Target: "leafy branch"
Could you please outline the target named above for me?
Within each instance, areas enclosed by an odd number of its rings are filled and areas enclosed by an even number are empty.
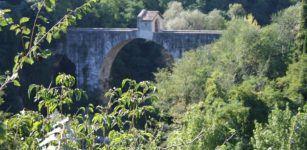
[[[81,19],[81,14],[87,12],[96,0],[90,0],[85,3],[79,7],[76,8],[65,15],[55,24],[46,32],[46,28],[37,24],[37,19],[42,16],[39,15],[41,11],[42,7],[41,3],[46,3],[45,0],[37,4],[38,10],[37,15],[36,15],[32,29],[31,34],[30,41],[23,43],[24,48],[28,50],[17,55],[14,60],[15,64],[12,71],[12,74],[8,74],[6,77],[2,76],[5,80],[2,83],[0,79],[0,91],[4,90],[8,84],[13,82],[17,86],[21,86],[17,79],[19,78],[18,72],[22,69],[24,64],[27,63],[31,65],[35,62],[33,58],[37,58],[41,57],[45,59],[51,55],[50,51],[40,49],[40,45],[45,39],[50,44],[53,38],[55,38],[55,34],[59,34],[61,32],[66,32],[68,26],[74,23],[77,19]],[[20,20],[19,24],[13,25],[9,28],[12,30],[15,30],[16,34],[23,34],[27,35],[31,33],[27,31],[31,30],[21,25],[29,21],[29,18],[24,17]],[[47,10],[51,9],[52,6],[47,7],[46,4],[44,5]],[[36,26],[38,31],[35,37],[34,36]],[[28,30],[24,32],[20,29]],[[48,0],[51,1],[55,0]]]
[[[57,87],[49,87],[47,88],[41,85],[34,85],[34,84],[29,86],[28,93],[29,97],[30,97],[33,90],[35,90],[35,101],[40,101],[38,105],[38,109],[41,111],[42,107],[48,108],[47,109],[48,116],[56,110],[56,108],[59,108],[62,113],[62,105],[66,105],[70,106],[73,102],[73,100],[80,100],[83,95],[86,99],[87,97],[85,93],[85,92],[79,89],[72,89],[72,88],[75,84],[75,79],[74,77],[70,75],[61,74],[56,77],[56,83]]]

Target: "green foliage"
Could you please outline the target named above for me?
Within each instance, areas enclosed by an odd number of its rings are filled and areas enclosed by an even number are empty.
[[[306,22],[307,18],[307,4],[306,0],[302,0],[301,4],[300,25],[299,31],[297,37],[296,43],[297,47],[297,51],[298,55],[302,54],[303,53],[307,53],[307,42],[306,44],[307,38],[307,20]]]
[[[154,109],[150,104],[153,99],[154,101],[156,97],[148,95],[156,89],[148,82],[141,82],[139,84],[132,80],[125,80],[123,83],[123,88],[127,86],[129,87],[126,92],[124,89],[122,93],[118,93],[122,88],[115,89],[109,92],[111,99],[115,101],[109,103],[109,107],[105,107],[97,106],[97,112],[94,116],[94,106],[90,104],[87,108],[81,107],[77,113],[71,116],[60,114],[56,111],[51,114],[47,117],[43,117],[36,112],[22,111],[21,115],[17,115],[7,120],[9,129],[7,136],[13,139],[16,128],[22,127],[28,130],[19,130],[18,136],[23,136],[26,140],[22,140],[17,143],[12,143],[17,147],[26,146],[22,148],[29,148],[34,149],[39,147],[44,148],[57,148],[90,149],[125,149],[129,148],[136,149],[148,149],[149,146],[152,149],[156,149],[157,141],[159,139],[158,130],[152,128],[157,121],[150,114]],[[63,81],[61,85],[69,82],[72,79],[64,75],[60,75]],[[145,123],[143,127],[133,125],[141,119],[145,119]],[[9,147],[12,141],[6,141],[9,143],[4,143],[4,146]],[[40,119],[35,120],[39,115]]]
[[[75,149],[86,148],[93,148],[97,146],[94,142],[96,137],[94,134],[94,128],[88,124],[89,118],[88,120],[89,115],[85,112],[71,116],[65,116],[56,112],[52,114],[48,117],[45,117],[37,112],[23,110],[19,113],[5,120],[5,129],[6,133],[4,142],[0,144],[2,148],[7,149],[24,149],[53,148],[61,149],[64,148],[71,148]],[[102,144],[101,143],[97,143],[98,146]]]
[[[110,89],[106,94],[110,101],[107,106],[95,106],[91,104],[86,107],[81,107],[73,114],[68,114],[63,111],[66,107],[76,106],[74,102],[86,96],[84,91],[75,88],[76,79],[72,75],[61,74],[55,78],[55,82],[48,87],[41,85],[30,85],[28,91],[29,98],[38,103],[38,111],[29,111],[25,109],[18,114],[6,114],[0,111],[0,147],[4,149],[253,149],[306,149],[307,123],[306,102],[307,88],[306,68],[307,58],[306,54],[295,56],[293,50],[295,35],[299,33],[296,42],[303,44],[295,46],[299,48],[306,43],[304,28],[305,21],[305,0],[303,3],[301,29],[297,30],[299,14],[298,5],[289,8],[275,15],[272,19],[273,23],[264,27],[259,26],[257,21],[252,14],[245,16],[245,12],[251,12],[254,7],[244,7],[248,4],[254,4],[262,10],[270,4],[281,8],[288,5],[289,1],[278,2],[266,1],[241,1],[242,5],[236,4],[230,5],[225,0],[215,1],[200,0],[194,1],[181,0],[170,4],[170,9],[165,12],[167,24],[170,28],[187,29],[225,29],[227,19],[231,19],[221,38],[212,44],[184,54],[183,58],[177,61],[171,71],[162,68],[156,75],[156,86],[149,82],[145,81],[138,83],[133,80],[127,79],[123,81],[120,88]],[[44,43],[50,43],[66,31],[67,27],[83,17],[81,14],[88,12],[95,0],[87,1],[83,6],[71,1],[60,7],[56,5],[57,0],[36,1],[32,7],[37,11],[37,17],[19,17],[12,19],[8,14],[9,10],[0,10],[0,29],[8,29],[14,32],[21,40],[22,51],[15,57],[13,69],[0,76],[0,105],[4,96],[4,90],[10,82],[15,86],[21,86],[20,80],[20,70],[27,64],[32,65],[38,60],[50,56],[51,52],[45,49]],[[152,2],[139,0],[123,1],[100,0],[88,18],[105,16],[114,21],[102,21],[95,19],[89,19],[104,26],[112,26],[116,23],[120,26],[131,26],[135,23],[134,16],[145,6],[154,3],[156,7],[165,6],[170,0],[159,0],[159,4]],[[78,5],[76,9],[70,11],[53,26],[49,26],[50,19],[46,13],[51,13],[58,8],[62,10],[67,6]],[[229,8],[227,13],[212,7],[223,3],[222,10]],[[48,111],[47,116],[43,115],[44,110]],[[208,13],[204,15],[201,11]]]
[[[208,14],[208,15],[204,14],[198,10],[184,10],[182,3],[176,1],[168,3],[168,8],[163,15],[165,20],[165,25],[166,29],[173,30],[201,30],[206,29],[211,30],[224,29],[225,27],[225,23],[226,21],[223,15],[223,12],[215,9]]]
[[[120,132],[114,131],[114,130],[109,133],[109,137],[112,141],[111,144],[104,147],[103,150],[112,149],[124,150],[127,149],[146,149],[153,150],[157,149],[156,143],[154,142],[155,138],[151,133],[148,133],[142,130],[138,130],[134,128],[127,132],[122,133]]]
[[[257,123],[254,131],[254,135],[252,139],[253,148],[258,149],[295,149],[302,150],[307,148],[307,141],[306,137],[307,133],[307,126],[306,121],[307,115],[306,111],[300,111],[294,114],[287,108],[286,110],[282,110],[275,108],[270,115],[269,119],[267,124],[263,124]]]
[[[136,81],[128,79],[124,79],[122,83],[122,87],[120,88],[114,89],[110,89],[105,95],[111,99],[109,100],[113,102],[114,111],[111,113],[115,116],[122,118],[126,118],[129,120],[126,122],[130,124],[130,128],[134,128],[136,124],[136,123],[144,114],[148,114],[150,119],[150,113],[151,113],[156,109],[151,105],[156,99],[157,101],[157,97],[154,96],[149,93],[155,92],[156,88],[151,83],[146,81],[138,83],[136,83]],[[147,126],[147,120],[144,125]],[[146,120],[149,118],[143,118]],[[127,88],[127,90],[123,89]]]
[[[207,13],[215,9],[217,9],[225,11],[229,8],[229,5],[237,3],[242,4],[243,8],[248,12],[253,14],[260,24],[264,25],[265,24],[269,24],[271,20],[270,20],[271,15],[294,4],[298,2],[298,0],[281,0],[283,1],[269,0],[264,1],[262,0],[256,0],[252,1],[246,0],[235,0],[231,1],[225,0],[177,0],[177,1],[182,3],[184,8],[190,9],[197,9],[204,13]],[[163,8],[167,8],[167,4],[173,0],[159,0],[160,4]]]
[[[289,49],[285,49],[285,47],[290,47],[294,40],[294,38],[285,37],[285,36],[279,28],[275,29],[273,25],[263,28],[249,23],[241,19],[235,19],[229,22],[228,28],[217,42],[207,47],[200,48],[196,51],[191,51],[184,54],[182,59],[175,63],[171,73],[166,71],[162,71],[156,74],[157,86],[159,90],[159,97],[164,100],[169,100],[182,106],[180,103],[188,103],[198,101],[203,98],[202,89],[206,88],[202,85],[206,82],[207,77],[215,70],[221,72],[223,76],[219,82],[223,89],[229,89],[235,84],[240,83],[249,76],[266,76],[270,78],[275,78],[284,74],[285,74],[291,52]],[[286,30],[291,30],[293,26],[289,26]]]
[[[297,87],[293,93],[297,94],[304,91],[304,71],[303,63],[290,65],[288,72],[292,71],[291,76],[282,77],[286,74],[288,66],[291,62],[296,31],[298,14],[298,6],[293,6],[286,10],[277,14],[274,18],[274,23],[264,27],[260,27],[251,15],[244,18],[236,17],[231,20],[228,24],[228,28],[224,31],[222,36],[214,43],[208,46],[200,48],[195,51],[186,52],[181,60],[176,62],[171,71],[162,70],[155,74],[157,83],[158,91],[157,95],[160,97],[161,101],[156,105],[173,117],[176,124],[173,125],[175,129],[171,132],[167,142],[169,147],[180,149],[248,149],[252,147],[250,139],[253,135],[253,131],[255,126],[255,121],[262,123],[267,122],[269,112],[276,106],[281,109],[286,108],[288,102],[291,109],[294,109],[305,104],[296,97],[292,98],[295,103],[291,103],[289,96],[285,95],[287,93],[290,81],[297,84],[290,84],[294,87]],[[231,134],[232,129],[236,130],[235,135]],[[225,110],[230,116],[223,114]],[[220,113],[223,119],[218,118]],[[296,68],[296,70],[291,71],[291,68]],[[299,88],[294,85],[300,85]],[[205,98],[204,102],[200,101]],[[227,140],[229,136],[231,140]],[[181,115],[185,113],[184,117]]]
[[[6,132],[5,137],[6,137],[4,143],[1,143],[1,147],[5,149],[34,149],[38,147],[38,139],[43,138],[44,134],[44,133],[48,132],[50,126],[47,125],[43,123],[43,116],[36,112],[30,111],[24,111],[24,110],[17,114],[4,121],[5,128]]]
[[[155,92],[155,87],[150,84],[150,83],[145,81],[138,84],[134,81],[129,79],[125,79],[122,83],[122,87],[120,88],[111,90],[106,93],[106,96],[111,98],[111,102],[112,100],[114,104],[115,102],[114,112],[113,110],[114,115],[118,116],[122,118],[127,118],[132,121],[130,122],[129,122],[131,127],[134,128],[137,120],[146,113],[149,113],[154,111],[154,107],[149,105],[151,104],[158,99],[154,96],[150,95],[147,94],[154,92]],[[127,84],[128,88],[125,92],[123,90]]]
[[[0,118],[1,116],[0,121],[0,145],[4,143],[5,141],[5,135],[6,131],[4,125],[4,115],[3,111],[0,111]],[[0,107],[4,102],[4,98],[3,100],[4,92],[2,91],[0,91]]]
[[[277,80],[277,85],[279,89],[279,90],[283,91],[283,93],[284,97],[285,97],[293,102],[298,106],[303,106],[306,102],[306,92],[307,94],[306,87],[306,61],[307,57],[305,53],[304,54],[305,48],[304,43],[306,43],[305,35],[306,26],[305,28],[306,16],[306,5],[304,0],[301,5],[301,14],[300,23],[299,21],[300,28],[298,32],[297,31],[296,46],[296,54],[298,54],[294,57],[296,61],[290,65],[289,66],[287,73],[287,75]],[[280,21],[287,25],[285,20],[283,18]],[[298,16],[300,15],[297,15],[297,21],[294,25],[298,26]],[[294,11],[291,7],[288,11]],[[289,24],[291,25],[288,26],[293,26],[292,24],[288,23]]]
[[[306,71],[307,58],[306,54],[304,54],[300,57],[299,61],[294,63],[290,65],[286,76],[283,77],[278,79],[277,82],[277,86],[278,86],[280,90],[284,91],[283,93],[285,97],[286,97],[290,100],[296,103],[297,105],[302,106],[306,103],[307,97],[306,98],[307,92],[306,87],[307,81],[306,77],[307,69]]]
[[[63,105],[67,105],[69,106],[74,103],[72,102],[75,100],[79,101],[82,97],[83,96],[87,97],[86,96],[85,92],[79,89],[72,89],[75,84],[75,79],[74,77],[70,75],[61,74],[56,77],[56,87],[50,88],[52,87],[45,87],[42,85],[31,85],[30,84],[28,92],[30,98],[31,94],[34,89],[36,94],[35,99],[35,101],[39,101],[38,108],[41,112],[42,108],[46,108],[48,113],[48,114],[52,114],[56,109],[60,109],[61,113]]]
[[[207,89],[206,91],[207,95],[203,102],[196,104],[191,105],[184,116],[182,122],[183,126],[182,129],[176,130],[171,133],[168,143],[170,147],[174,147],[176,149],[214,149],[219,147],[223,145],[229,148],[235,146],[238,142],[242,141],[243,136],[248,114],[249,113],[249,109],[243,106],[242,103],[236,100],[227,99],[219,87],[217,80],[219,80],[219,73],[215,72],[207,81],[206,85]],[[182,143],[182,146],[174,146],[179,143]],[[196,137],[197,139],[193,139]]]
[[[117,88],[111,89],[105,95],[110,98],[110,101],[106,112],[101,108],[100,113],[96,113],[93,119],[93,122],[100,125],[104,130],[104,132],[109,131],[108,136],[111,142],[110,144],[105,146],[104,149],[146,149],[150,147],[150,149],[155,149],[157,143],[156,142],[159,137],[159,132],[158,128],[151,128],[156,126],[157,121],[154,117],[154,112],[157,113],[155,108],[151,104],[158,99],[152,94],[157,89],[149,82],[143,81],[145,82],[136,83],[136,81],[128,79],[123,80],[121,88]],[[116,127],[120,129],[119,131],[114,130]]]
[[[288,40],[291,39],[295,39],[298,29],[300,17],[300,5],[298,4],[296,5],[290,6],[290,7],[284,10],[279,12],[275,15],[272,16],[273,24],[275,24],[278,26],[274,27],[279,31],[279,35],[278,36],[281,40],[282,41],[286,43],[288,42],[288,43],[293,45],[294,43]],[[289,47],[288,45],[287,49]],[[281,31],[283,32],[280,32]]]
[[[168,4],[168,8],[163,15],[165,20],[165,25],[166,29],[171,30],[180,30],[197,29],[199,30],[204,29],[205,15],[201,13],[201,12],[197,10],[189,11],[187,9],[187,11],[183,9],[182,3],[174,1],[175,2],[171,2]]]
[[[135,27],[136,25],[136,17],[139,12],[143,9],[145,8],[146,1],[144,0],[99,0],[93,7],[91,12],[90,12],[82,18],[88,21],[84,22],[78,22],[78,26],[85,27]]]
[[[111,101],[110,100],[111,107],[97,107],[97,112],[94,116],[94,106],[90,104],[88,108],[81,107],[77,113],[72,115],[66,115],[63,112],[63,106],[71,107],[75,100],[79,100],[85,95],[84,91],[74,88],[75,84],[75,78],[70,75],[61,74],[55,78],[55,87],[50,86],[46,87],[42,85],[30,85],[28,91],[29,98],[33,98],[32,93],[35,92],[34,101],[39,102],[38,107],[39,111],[47,110],[47,116],[45,117],[38,112],[27,111],[23,110],[18,114],[5,118],[5,128],[2,128],[2,119],[1,124],[0,144],[4,149],[35,149],[39,148],[46,149],[83,149],[114,148],[125,149],[126,145],[132,148],[146,148],[148,145],[155,146],[159,131],[153,129],[157,121],[153,118],[153,114],[157,110],[151,105],[157,98],[149,94],[157,90],[148,82],[137,83],[132,80],[124,80],[122,87],[109,92]],[[48,19],[39,13],[45,9],[48,13],[54,10],[56,2],[55,0],[45,0],[34,4],[38,11],[33,27],[31,29],[27,26],[32,20],[26,17],[20,18],[18,22],[9,28],[15,32],[17,36],[22,36],[23,50],[25,52],[18,54],[15,58],[15,65],[12,70],[12,74],[8,72],[1,79],[0,91],[6,88],[9,83],[13,82],[15,86],[20,86],[19,80],[19,72],[25,63],[32,65],[34,61],[40,58],[46,58],[50,56],[50,52],[43,49],[41,45],[43,41],[51,42],[60,32],[65,32],[67,27],[73,23],[79,18],[81,13],[87,12],[95,0],[89,1],[83,5],[69,12],[53,26],[47,29],[44,24],[48,23]],[[43,21],[43,24],[39,24],[37,20]],[[128,141],[128,144],[120,141]],[[110,145],[110,140],[114,141]],[[148,144],[148,140],[153,141]],[[119,97],[112,97],[115,95]]]
[[[280,89],[278,83],[277,85],[275,81],[270,81],[272,82],[266,82],[261,91],[257,92],[257,96],[258,95],[260,100],[270,109],[272,110],[273,109],[276,107],[281,108],[286,108],[287,104],[288,102],[289,104],[288,98],[284,96],[282,89]]]
[[[184,53],[182,58],[175,63],[173,69],[172,67],[172,72],[166,70],[162,70],[155,74],[157,83],[156,85],[159,90],[157,94],[162,101],[159,101],[157,105],[162,108],[162,110],[173,112],[171,113],[175,118],[180,116],[185,111],[185,107],[190,103],[196,102],[204,98],[203,88],[207,78],[211,69],[209,66],[211,61],[208,55],[208,51],[204,50],[202,51],[198,50],[196,51],[191,51]]]
[[[2,31],[2,28],[6,26],[11,25],[13,23],[13,19],[7,16],[7,12],[8,13],[12,11],[9,9],[0,9],[0,31]]]
[[[242,17],[246,15],[246,13],[245,9],[244,9],[242,4],[236,3],[232,4],[229,4],[229,11],[228,9],[227,13],[231,18]]]
[[[46,22],[46,17],[42,16],[41,12],[45,8],[48,12],[52,11],[56,4],[56,0],[47,0],[43,1],[38,1],[35,5],[36,9],[38,9],[32,28],[28,27],[28,22],[30,22],[30,18],[26,17],[21,17],[18,24],[11,22],[12,18],[5,18],[4,21],[9,22],[4,26],[12,24],[9,29],[15,31],[16,35],[21,36],[22,48],[22,52],[17,54],[14,59],[14,66],[12,70],[12,74],[7,76],[4,82],[0,84],[0,90],[6,89],[6,85],[12,82],[17,86],[20,86],[20,84],[17,80],[19,71],[20,71],[26,63],[31,65],[35,62],[33,61],[42,58],[46,58],[51,55],[49,50],[44,50],[41,46],[42,42],[45,40],[50,43],[52,39],[57,37],[60,33],[65,32],[68,26],[75,23],[76,19],[80,18],[81,14],[87,12],[90,8],[92,4],[96,2],[96,0],[91,0],[73,10],[68,12],[63,18],[54,25],[47,30],[44,24],[49,22]],[[43,23],[40,23],[36,20],[41,19]],[[6,13],[10,11],[4,10],[2,14]]]
[[[205,29],[210,30],[218,30],[225,29],[226,27],[226,25],[225,12],[220,10],[214,9],[211,11],[210,11],[206,17],[206,19],[204,23],[205,25]]]
[[[2,91],[0,91],[0,105],[4,102],[3,95],[4,97],[4,92]]]

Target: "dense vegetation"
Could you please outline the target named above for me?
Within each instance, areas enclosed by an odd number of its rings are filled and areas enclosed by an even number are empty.
[[[167,0],[147,1],[135,0],[131,1],[103,0],[76,1],[46,0],[31,0],[7,3],[0,3],[2,7],[12,8],[0,10],[0,25],[1,37],[5,43],[1,44],[0,57],[0,104],[16,98],[23,103],[17,113],[9,113],[8,107],[0,112],[0,149],[7,149],[163,149],[298,149],[307,150],[307,20],[307,1],[298,2],[285,0],[275,1],[242,1],[229,5],[229,1],[217,0],[203,0],[171,2]],[[88,103],[83,107],[76,105],[81,102],[89,101],[89,97],[84,90],[75,87],[76,79],[71,75],[61,73],[54,77],[41,78],[41,84],[29,84],[29,68],[38,68],[51,58],[50,43],[57,41],[70,25],[112,27],[116,25],[123,27],[133,26],[135,14],[144,7],[163,10],[166,21],[165,26],[170,29],[225,29],[220,39],[209,45],[184,53],[183,57],[175,62],[171,68],[161,69],[155,73],[155,82],[144,81],[138,82],[128,79],[123,80],[118,88],[111,89],[105,94],[109,101],[106,106],[98,106]],[[16,91],[25,95],[18,98]],[[131,45],[130,47],[138,46],[144,49],[141,45]],[[21,85],[25,90],[17,90]],[[49,74],[51,70],[39,75]],[[73,9],[67,11],[68,6]],[[92,19],[101,17],[106,19]],[[28,13],[28,17],[22,16]],[[18,5],[13,7],[8,5]]]

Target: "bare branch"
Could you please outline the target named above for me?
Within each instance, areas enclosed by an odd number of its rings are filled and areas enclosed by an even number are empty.
[[[40,14],[42,7],[38,7],[38,13],[37,11],[36,15],[33,25],[32,29],[31,34],[29,45],[29,51],[32,45],[34,35],[35,29],[35,28],[39,14]],[[46,0],[42,1],[44,2]]]
[[[235,137],[236,133],[235,131],[233,134],[224,141],[222,145],[225,145],[228,141],[232,139],[234,135]]]

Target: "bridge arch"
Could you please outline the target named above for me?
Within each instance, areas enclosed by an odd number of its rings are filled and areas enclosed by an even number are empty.
[[[168,50],[158,43],[154,41],[141,38],[133,38],[135,39],[131,39],[123,41],[111,48],[105,56],[101,69],[101,79],[100,79],[102,86],[101,88],[104,90],[110,89],[112,85],[111,82],[114,73],[114,63],[115,65],[117,59],[120,59],[121,55],[129,53],[128,54],[129,56],[134,57],[141,57],[139,58],[148,57],[144,59],[148,59],[147,63],[141,65],[148,65],[148,61],[150,61],[150,66],[145,66],[150,68],[148,70],[156,71],[157,70],[152,70],[154,65],[155,69],[162,67],[160,68],[169,67],[174,62],[174,58]],[[132,56],[134,55],[138,55],[138,52],[134,52],[138,48],[134,49],[136,45],[143,48],[141,52],[144,55],[140,56]],[[137,61],[138,60],[133,60],[133,58],[129,59],[133,61]],[[149,55],[148,56],[144,56],[145,53]],[[144,47],[145,45],[146,49]],[[126,63],[128,62],[123,62]],[[130,64],[125,64],[128,65]]]
[[[67,33],[66,38],[66,42],[61,46],[60,44],[57,50],[59,54],[66,55],[75,65],[76,70],[77,86],[84,89],[91,97],[93,99],[98,102],[103,102],[104,98],[100,97],[103,93],[102,92],[110,88],[101,83],[106,83],[110,76],[113,63],[116,57],[122,48],[133,40],[139,38],[145,39],[156,43],[162,46],[165,50],[165,52],[170,53],[175,61],[180,58],[183,52],[201,46],[211,43],[221,35],[221,32],[217,31],[166,31],[162,30],[158,32],[149,31],[142,27],[136,28],[121,29],[115,28],[110,29],[106,28],[70,28]]]

